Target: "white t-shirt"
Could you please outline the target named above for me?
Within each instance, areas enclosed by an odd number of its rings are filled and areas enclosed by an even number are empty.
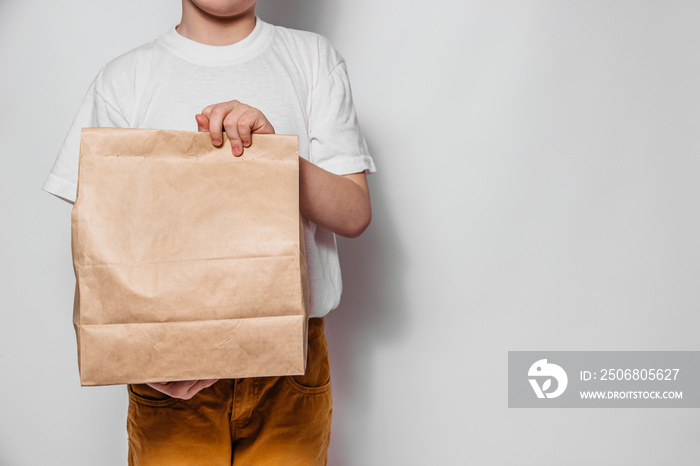
[[[91,85],[42,189],[71,202],[75,200],[77,188],[80,130],[84,127],[116,127],[165,129],[197,131],[195,115],[208,105],[236,99],[261,110],[279,134],[298,134],[300,156],[333,173],[341,175],[360,172],[374,173],[375,167],[359,128],[344,60],[325,38],[314,33],[292,30],[268,24],[258,18],[253,32],[242,41],[226,46],[209,46],[183,37],[173,28],[164,35],[111,61],[99,73]],[[310,317],[322,317],[339,305],[342,286],[335,236],[332,232],[305,220],[304,227],[311,296]]]

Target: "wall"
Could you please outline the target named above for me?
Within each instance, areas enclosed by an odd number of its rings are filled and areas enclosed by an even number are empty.
[[[699,255],[698,188],[700,100],[699,3],[688,1],[397,1],[260,0],[258,15],[270,22],[319,32],[329,37],[348,62],[358,114],[380,172],[370,178],[375,218],[369,230],[357,240],[340,240],[345,286],[343,304],[327,318],[334,382],[334,425],[330,462],[333,466],[450,464],[696,465],[700,425],[693,409],[507,409],[507,350],[697,350]],[[179,1],[117,2],[4,0],[0,5],[0,139],[3,143],[0,175],[2,307],[0,318],[0,465],[120,465],[126,458],[124,387],[79,388],[71,317],[74,281],[70,255],[70,206],[39,190],[90,81],[104,62],[163,33],[179,20]]]

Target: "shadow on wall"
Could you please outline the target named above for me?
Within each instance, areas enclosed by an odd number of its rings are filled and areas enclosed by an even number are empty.
[[[403,272],[405,265],[404,252],[392,222],[387,194],[381,180],[389,174],[389,167],[382,162],[382,155],[373,151],[372,130],[364,125],[363,130],[372,154],[378,166],[378,173],[369,177],[373,209],[373,222],[363,235],[355,239],[337,238],[342,268],[344,290],[340,307],[331,313],[325,321],[333,376],[334,418],[329,463],[335,466],[350,466],[356,464],[354,450],[364,450],[371,442],[366,426],[374,407],[381,402],[373,393],[377,384],[372,376],[375,372],[374,363],[379,348],[400,337],[407,327],[406,316],[401,313],[404,308]],[[332,32],[336,21],[343,21],[331,2],[315,0],[261,0],[257,8],[257,15],[267,22],[286,27],[316,32],[325,35],[333,42]],[[353,69],[359,69],[355,63]]]
[[[319,0],[297,0],[293,1],[285,0],[260,0],[256,8],[256,14],[266,22],[276,25],[294,29],[298,29],[315,32],[325,35],[323,31],[327,31],[331,24],[329,13],[333,13],[327,1]]]
[[[376,372],[374,363],[379,349],[401,338],[408,326],[407,317],[402,311],[406,308],[404,287],[405,251],[392,221],[386,188],[382,184],[387,168],[382,162],[382,154],[373,151],[369,133],[365,131],[368,145],[378,167],[378,173],[369,177],[373,211],[373,220],[367,231],[357,239],[337,238],[343,277],[343,294],[340,306],[330,314],[326,321],[327,335],[333,372],[333,393],[336,412],[334,419],[329,463],[338,466],[349,466],[357,464],[353,452],[366,450],[367,446],[375,443],[369,436],[375,429],[367,429],[367,424],[372,417],[373,410],[383,402],[383,396],[393,396],[382,392],[378,398],[376,388],[379,384],[373,376]]]

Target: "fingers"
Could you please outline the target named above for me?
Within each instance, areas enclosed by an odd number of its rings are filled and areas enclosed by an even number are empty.
[[[243,149],[243,147],[239,130],[239,120],[241,120],[242,114],[245,110],[242,105],[238,105],[229,112],[224,119],[224,128],[231,144],[232,151],[235,156],[241,156]],[[247,129],[243,127],[244,136]],[[241,126],[245,126],[242,121]],[[250,136],[248,132],[248,139]]]
[[[203,115],[201,114],[196,114],[195,118],[197,122],[198,130],[200,132],[208,132],[209,130],[209,119]]]
[[[199,131],[210,131],[212,143],[217,146],[222,145],[224,131],[230,141],[233,154],[238,157],[242,154],[244,147],[249,147],[252,143],[252,132],[274,134],[274,129],[262,112],[255,108],[237,101],[232,101],[211,105],[202,110],[201,114],[195,116]]]
[[[187,400],[193,397],[202,390],[209,387],[218,381],[218,379],[212,379],[208,380],[188,381],[183,387],[180,398]],[[194,382],[190,386],[189,382]]]
[[[202,390],[211,386],[219,380],[217,379],[213,379],[209,380],[201,380],[197,382],[194,386],[190,388],[190,392],[194,392],[192,396]]]
[[[160,392],[175,398],[186,400],[188,400],[195,396],[200,391],[209,387],[218,381],[218,379],[210,379],[208,380],[198,380],[169,382],[162,382],[148,383],[149,386]]]
[[[164,382],[147,383],[148,386],[158,391],[174,398],[187,399],[192,397],[186,398],[186,397],[190,388],[198,382],[194,380],[192,381]]]
[[[254,116],[250,110],[246,110],[238,119],[237,124],[237,131],[240,137],[240,141],[243,147],[249,147],[252,141],[251,134],[255,123]]]
[[[238,101],[231,101],[223,103],[209,106],[202,110],[202,115],[206,117],[209,121],[209,130],[212,142],[216,146],[220,146],[223,141],[223,123],[224,119],[233,109]]]
[[[234,155],[242,155],[242,150],[237,123],[241,114],[248,106],[237,101],[231,101],[209,106],[202,110],[202,114],[208,121],[208,126],[212,142],[216,146],[220,146],[223,142],[223,132],[225,130],[231,144]],[[196,117],[198,123],[198,127],[205,127],[206,123],[203,119],[200,123],[200,119]]]

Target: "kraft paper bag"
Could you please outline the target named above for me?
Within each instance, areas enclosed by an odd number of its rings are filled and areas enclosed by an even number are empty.
[[[228,140],[219,148],[213,146],[208,133],[141,129],[87,128],[82,130],[77,197],[72,213],[72,244],[76,286],[74,319],[81,385],[102,385],[146,382],[304,374],[305,370],[309,296],[307,270],[299,209],[298,136],[280,135],[254,135],[252,146],[240,157],[233,157]]]

